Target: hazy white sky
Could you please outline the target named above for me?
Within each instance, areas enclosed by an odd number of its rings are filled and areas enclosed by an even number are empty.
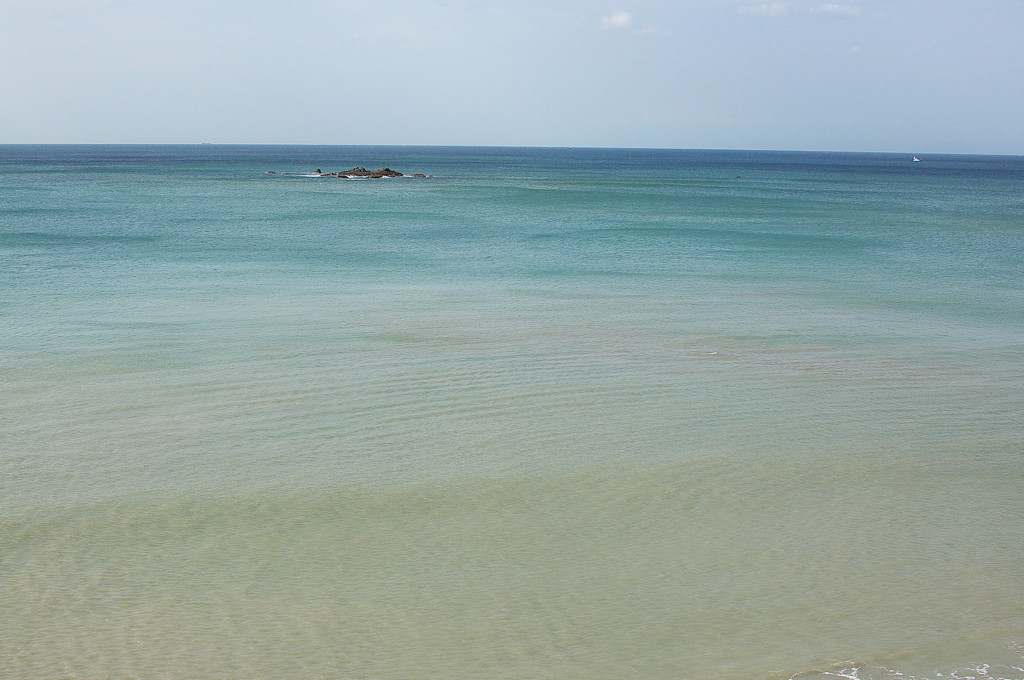
[[[840,150],[1024,154],[1024,0],[791,0],[520,0],[500,2],[449,0],[0,0],[0,143],[267,143],[588,146]]]

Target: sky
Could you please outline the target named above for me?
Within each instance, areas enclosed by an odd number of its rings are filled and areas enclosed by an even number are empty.
[[[1024,0],[788,0],[503,0],[0,0],[0,143],[197,143],[462,145],[822,150],[939,153],[1024,154]]]

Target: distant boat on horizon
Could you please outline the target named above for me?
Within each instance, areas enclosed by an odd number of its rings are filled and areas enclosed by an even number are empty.
[[[915,162],[921,162],[921,159],[916,156],[913,156],[912,161]]]

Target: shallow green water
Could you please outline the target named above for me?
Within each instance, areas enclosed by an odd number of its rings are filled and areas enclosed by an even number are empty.
[[[1021,677],[1024,612],[1022,409],[1024,402],[1024,207],[1020,158],[938,157],[919,163],[887,155],[596,150],[291,147],[0,147],[0,677],[222,678],[784,678],[833,674],[854,678]],[[352,181],[302,176],[357,165],[428,173],[427,179]]]

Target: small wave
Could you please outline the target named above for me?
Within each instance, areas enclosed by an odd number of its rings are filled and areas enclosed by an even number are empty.
[[[38,247],[53,246],[57,247],[88,246],[99,244],[115,244],[122,243],[129,244],[153,242],[159,240],[159,236],[154,234],[112,234],[106,233],[90,234],[55,233],[25,231],[0,234],[0,247]]]
[[[853,663],[839,664],[831,668],[804,671],[790,676],[788,680],[1019,680],[1024,677],[1024,664],[1003,661],[990,663],[973,663],[955,667],[938,668],[928,671],[906,668],[896,664],[863,664]]]

